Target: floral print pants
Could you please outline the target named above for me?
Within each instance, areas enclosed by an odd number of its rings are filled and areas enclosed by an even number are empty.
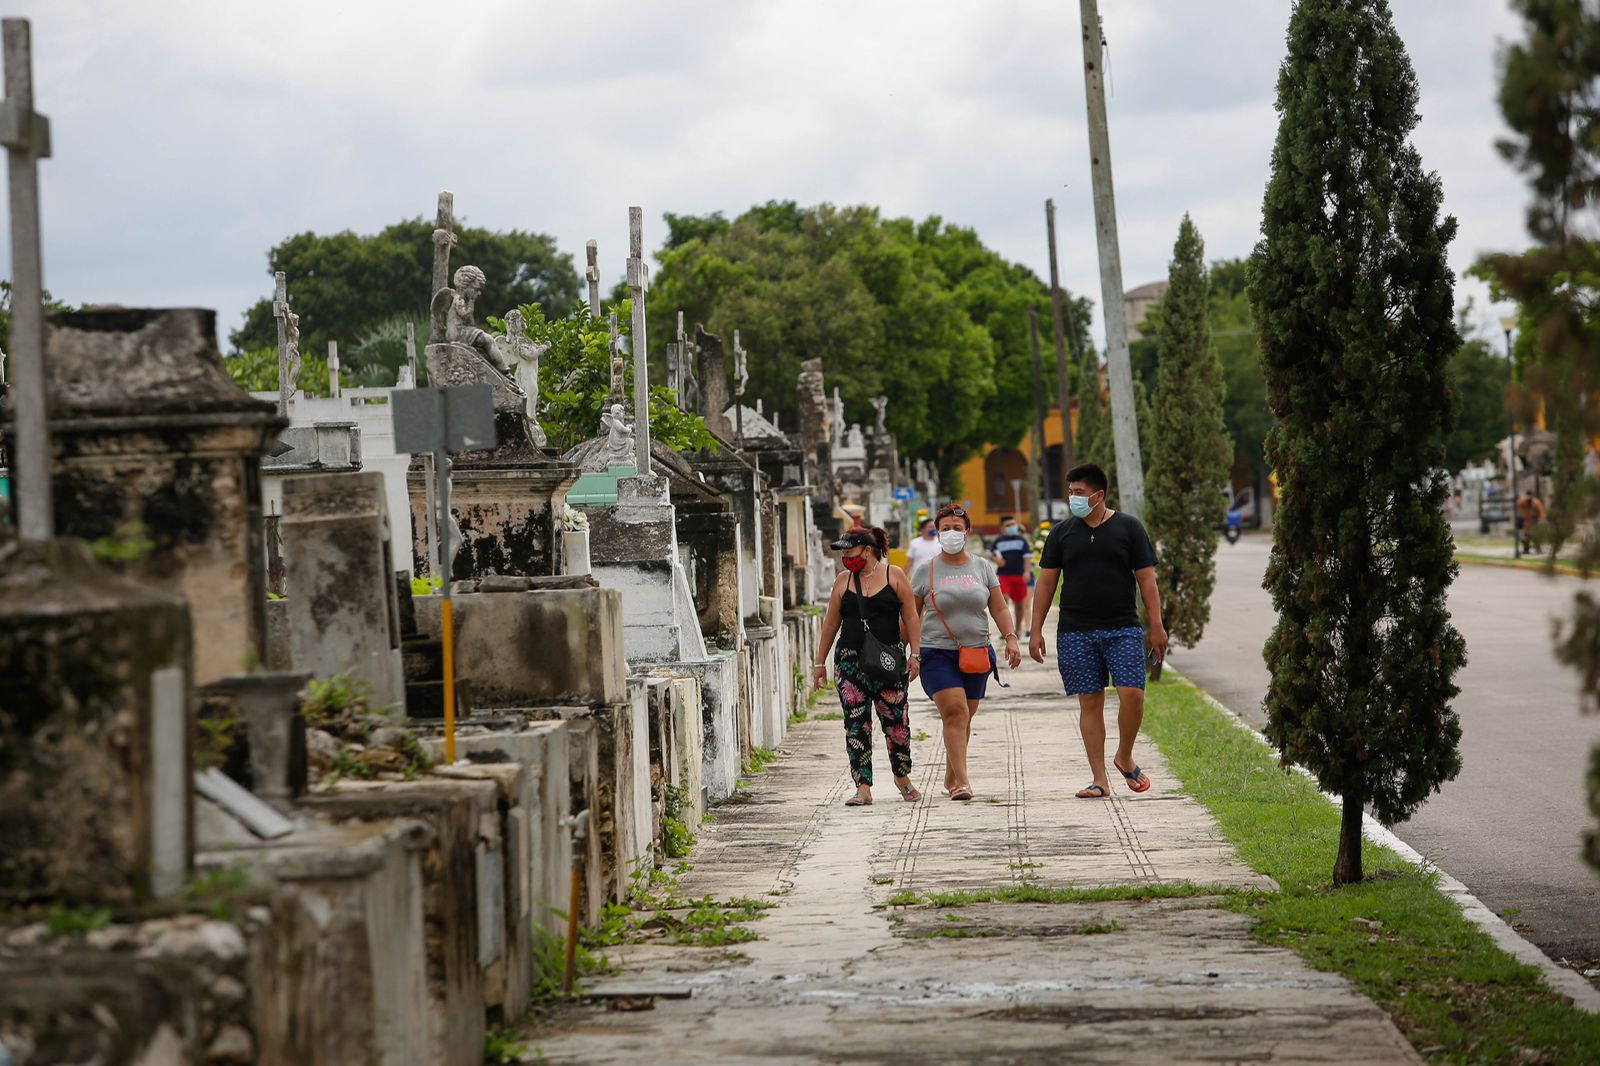
[[[883,729],[893,772],[898,777],[908,776],[912,766],[906,684],[884,687],[866,677],[859,668],[859,650],[839,647],[835,655],[837,688],[844,716],[847,750],[852,778],[857,785],[871,786],[873,782],[872,759],[871,710],[874,705]]]

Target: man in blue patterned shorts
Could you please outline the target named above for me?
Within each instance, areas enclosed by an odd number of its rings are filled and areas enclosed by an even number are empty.
[[[1076,793],[1079,798],[1102,799],[1111,795],[1105,760],[1104,690],[1109,680],[1119,695],[1119,742],[1113,763],[1132,792],[1143,793],[1151,787],[1150,779],[1133,760],[1134,743],[1143,718],[1146,644],[1157,658],[1168,648],[1155,577],[1156,553],[1144,526],[1137,518],[1106,508],[1107,475],[1098,465],[1084,464],[1070,470],[1067,476],[1071,517],[1053,528],[1042,550],[1034,598],[1030,655],[1036,662],[1044,662],[1044,625],[1058,580],[1063,580],[1057,635],[1058,665],[1067,694],[1079,697],[1080,727],[1094,781]],[[1139,623],[1135,595],[1142,596],[1149,622],[1148,638]]]

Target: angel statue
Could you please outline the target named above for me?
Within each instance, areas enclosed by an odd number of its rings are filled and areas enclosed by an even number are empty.
[[[492,365],[509,376],[512,372],[497,350],[492,335],[477,326],[475,319],[475,301],[486,285],[486,276],[477,266],[463,265],[454,274],[454,288],[445,288],[436,292],[429,307],[437,328],[442,322],[444,340],[477,350]]]
[[[606,454],[608,467],[631,466],[634,461],[634,430],[625,417],[625,407],[621,404],[613,404],[608,412],[602,413],[601,420],[602,426],[607,432],[607,449]]]

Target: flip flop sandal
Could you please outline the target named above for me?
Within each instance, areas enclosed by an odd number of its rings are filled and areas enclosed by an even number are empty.
[[[1152,783],[1137,764],[1132,772],[1123,771],[1118,767],[1119,771],[1124,777],[1130,790],[1135,793],[1142,793],[1151,789]],[[1139,783],[1143,778],[1143,788]]]
[[[913,785],[909,785],[901,788],[897,783],[897,787],[904,801],[909,802],[915,802],[921,798],[921,792]]]
[[[950,799],[958,801],[971,801],[974,797],[973,790],[967,786],[958,786],[950,791]]]
[[[872,805],[873,800],[870,795],[864,796],[858,793],[845,801],[843,805],[849,807],[856,807]]]
[[[1091,799],[1102,799],[1109,798],[1109,789],[1096,783],[1092,783],[1076,793],[1076,798]]]

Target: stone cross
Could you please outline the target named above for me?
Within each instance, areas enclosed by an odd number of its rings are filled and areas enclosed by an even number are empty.
[[[442,190],[438,195],[435,227],[432,234],[434,249],[431,300],[442,290],[450,286],[449,266],[451,249],[456,242],[453,226],[453,193]],[[430,343],[443,343],[446,339],[446,321],[436,314],[433,319]]]
[[[10,325],[15,446],[12,458],[17,522],[22,540],[49,540],[54,534],[48,420],[44,370],[42,258],[40,240],[37,160],[51,156],[49,121],[33,111],[30,24],[26,19],[3,19],[5,99],[0,105],[0,143],[6,147],[8,160],[13,288]]]
[[[600,313],[600,277],[598,269],[597,252],[597,241],[591,240],[586,243],[586,277],[588,284],[590,311],[591,317],[598,317]]]
[[[299,361],[291,358],[290,314],[285,272],[279,271],[274,273],[275,287],[272,309],[277,325],[279,355],[278,364],[279,397],[278,413],[287,418],[289,402],[293,395],[298,374],[290,363]],[[293,331],[294,353],[298,356],[298,323],[296,318]]]
[[[629,207],[630,252],[627,271],[627,282],[632,295],[632,345],[634,361],[635,420],[634,425],[637,475],[644,476],[651,474],[651,442],[648,400],[649,394],[645,305],[645,296],[648,289],[648,270],[643,258],[642,207]]]
[[[328,351],[327,364],[329,380],[330,397],[337,399],[342,395],[339,372],[340,366],[337,342],[331,339],[328,343]]]
[[[733,350],[735,358],[734,378],[735,382],[735,414],[737,439],[743,444],[742,421],[743,402],[748,376],[746,353],[740,342],[740,330],[734,329]]]
[[[610,388],[607,399],[607,405],[625,403],[625,361],[620,349],[618,313],[614,310],[609,313]]]
[[[417,384],[417,357],[415,331],[415,324],[407,319],[406,326],[406,339],[405,343],[406,363],[409,373],[409,378],[406,384],[415,388]]]
[[[871,403],[875,411],[875,433],[879,435],[888,433],[885,422],[888,397],[880,395],[872,398]]]

